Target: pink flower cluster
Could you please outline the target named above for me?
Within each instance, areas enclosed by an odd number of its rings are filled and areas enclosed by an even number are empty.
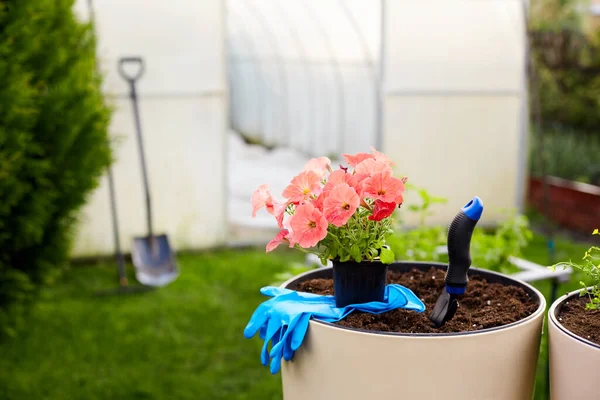
[[[398,205],[402,204],[405,179],[398,179],[391,174],[393,164],[387,156],[372,149],[372,153],[359,153],[355,155],[343,154],[346,162],[351,168],[332,169],[330,160],[326,157],[314,158],[307,163],[301,173],[295,176],[283,192],[283,201],[273,197],[267,185],[261,185],[252,195],[253,218],[259,209],[265,207],[268,212],[275,217],[281,230],[267,246],[267,253],[282,243],[288,243],[291,248],[297,244],[303,248],[314,247],[327,236],[327,231],[330,224],[336,227],[343,227],[361,206],[370,211],[368,220],[379,221],[390,216]]]

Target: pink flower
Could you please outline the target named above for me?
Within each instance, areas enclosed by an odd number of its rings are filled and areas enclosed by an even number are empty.
[[[377,161],[382,162],[392,167],[394,164],[386,155],[382,153],[377,151],[374,147],[371,147],[372,154],[364,153],[357,153],[356,155],[344,154],[343,155],[348,165],[355,167],[362,162],[368,159],[373,159]]]
[[[289,202],[283,203],[276,202],[274,207],[274,211],[273,215],[274,215],[278,224],[279,228],[283,228],[283,220],[285,216],[285,211],[290,204]]]
[[[263,184],[256,189],[253,193],[251,198],[253,210],[252,215],[253,219],[255,217],[258,210],[263,207],[266,207],[267,212],[273,215],[274,213],[275,203],[271,194],[268,188],[268,184]]]
[[[366,179],[363,183],[363,196],[386,202],[394,202],[398,199],[400,199],[404,190],[404,184],[401,179],[393,177],[389,171],[385,171],[376,174]]]
[[[394,166],[395,165],[386,155],[382,153],[377,151],[374,147],[371,147],[372,154],[375,160],[386,163],[387,164],[390,166]]]
[[[355,173],[350,176],[352,177],[346,182],[350,185],[350,186],[354,188],[359,195],[361,195],[363,190],[363,183],[365,179],[369,177],[369,174]]]
[[[325,157],[320,157],[318,158],[314,158],[308,161],[304,167],[303,171],[313,171],[322,179],[325,177],[326,173],[332,170],[331,166],[331,162],[329,158]]]
[[[371,176],[378,173],[388,171],[391,173],[392,169],[386,162],[382,161],[378,161],[372,158],[370,158],[365,160],[358,164],[355,168],[355,172],[359,174],[365,174]]]
[[[402,205],[403,201],[403,197],[404,196],[400,195],[399,196],[398,195],[394,201],[398,206]]]
[[[270,252],[280,245],[281,243],[289,241],[287,237],[287,236],[289,232],[287,229],[282,229],[275,237],[275,238],[268,243],[266,247],[266,252]]]
[[[365,174],[353,174],[347,173],[343,169],[336,170],[331,173],[328,178],[326,184],[323,189],[324,194],[330,191],[336,186],[342,183],[346,183],[353,188],[354,188],[357,193],[361,193],[362,181],[369,176]]]
[[[346,175],[348,175],[344,170],[340,169],[341,170],[336,170],[332,172],[329,176],[325,185],[323,189],[323,192],[327,192],[331,191],[334,187],[342,183],[346,183]]]
[[[318,174],[313,171],[303,171],[293,179],[289,185],[284,189],[283,195],[290,203],[301,203],[312,198],[313,196],[317,196],[321,191],[321,179]]]
[[[372,215],[368,217],[370,221],[371,220],[376,221],[380,221],[385,218],[390,216],[394,211],[397,205],[397,202],[384,202],[380,200],[376,200],[374,203],[374,206]]]
[[[373,158],[375,157],[371,154],[365,153],[357,153],[356,155],[344,154],[343,155],[344,158],[347,164],[353,167],[354,167],[364,160]]]
[[[323,209],[324,201],[328,192],[323,191],[317,198],[312,201],[313,206],[320,211],[323,212]]]
[[[324,215],[328,222],[338,227],[343,226],[349,220],[356,210],[360,202],[360,198],[354,189],[346,183],[341,183],[334,187],[329,193],[324,202]]]
[[[328,225],[327,221],[321,212],[310,203],[306,203],[298,206],[295,210],[295,212],[290,221],[293,233],[292,237],[290,240],[290,247],[293,247],[297,243],[303,248],[308,248],[316,246],[318,242],[326,237]]]

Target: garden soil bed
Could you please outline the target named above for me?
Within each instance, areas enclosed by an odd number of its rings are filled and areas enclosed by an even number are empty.
[[[442,333],[476,331],[506,325],[520,320],[534,313],[539,305],[520,287],[489,283],[483,278],[476,276],[471,277],[466,293],[459,300],[459,307],[454,318],[440,328],[436,328],[428,316],[444,286],[445,271],[433,267],[425,272],[414,269],[408,273],[400,273],[388,272],[388,283],[396,283],[409,288],[426,304],[426,311],[422,313],[401,309],[393,310],[379,315],[357,312],[350,315],[336,324],[342,326],[375,331],[413,333]],[[299,283],[295,290],[326,295],[333,295],[333,279],[312,279]]]
[[[586,310],[586,305],[589,301],[588,297],[576,297],[564,302],[557,313],[557,319],[566,329],[578,336],[600,345],[600,310]]]

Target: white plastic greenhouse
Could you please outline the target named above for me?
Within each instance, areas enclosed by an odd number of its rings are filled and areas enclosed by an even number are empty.
[[[176,249],[201,248],[226,242],[229,222],[232,226],[276,227],[271,219],[250,220],[250,194],[262,182],[280,190],[310,156],[366,151],[374,145],[397,162],[397,171],[409,177],[412,183],[448,200],[428,222],[447,223],[459,207],[476,194],[486,202],[485,222],[492,224],[503,218],[502,209],[522,208],[527,156],[527,108],[525,4],[522,0],[291,0],[171,0],[101,0],[92,4],[99,38],[99,56],[106,79],[106,92],[115,96],[116,111],[111,128],[117,143],[117,162],[114,168],[123,241],[127,249],[129,237],[144,234],[143,200],[130,105],[125,83],[116,72],[117,58],[126,55],[141,55],[147,62],[147,74],[140,83],[142,124],[147,138],[147,149],[157,229],[169,234]],[[113,250],[107,189],[103,184],[85,209],[76,245],[76,255],[108,254]],[[272,151],[247,145],[229,129],[279,147]],[[83,16],[89,12],[87,1],[79,0],[77,6]]]

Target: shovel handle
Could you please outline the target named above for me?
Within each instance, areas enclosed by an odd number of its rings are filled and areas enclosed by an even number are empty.
[[[123,78],[129,82],[134,82],[142,77],[144,73],[145,69],[145,65],[143,59],[138,56],[133,57],[123,57],[119,59],[118,66],[119,73]],[[133,65],[137,66],[137,70],[133,73],[128,73],[125,69],[125,64]]]
[[[475,197],[460,210],[451,223],[448,232],[448,248],[449,264],[445,280],[447,293],[454,295],[459,295],[464,293],[468,282],[467,272],[471,264],[470,249],[470,244],[473,231],[483,211],[483,205],[479,197]]]

